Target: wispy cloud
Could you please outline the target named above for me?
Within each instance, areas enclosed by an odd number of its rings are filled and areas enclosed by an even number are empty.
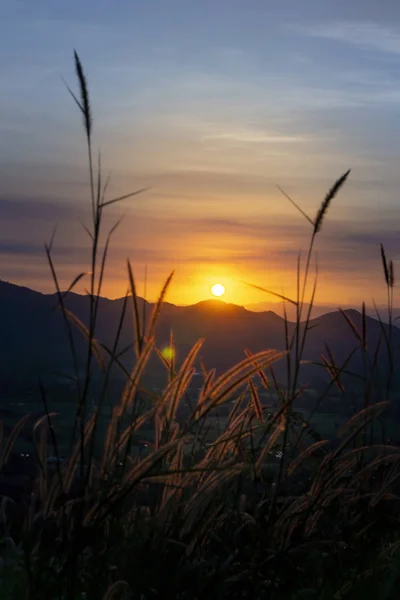
[[[254,127],[241,126],[236,123],[228,124],[224,126],[219,123],[211,123],[206,125],[209,132],[202,136],[202,140],[216,140],[237,142],[245,144],[295,144],[308,142],[313,140],[312,136],[299,135],[287,133],[286,131],[270,131]]]
[[[205,135],[202,139],[209,140],[221,140],[232,141],[241,143],[260,144],[282,144],[303,143],[308,140],[306,138],[299,136],[273,134],[261,131],[241,129],[243,130],[239,130],[230,132],[229,131],[218,133]]]
[[[304,33],[316,37],[338,41],[365,49],[371,49],[377,51],[396,55],[400,54],[400,28],[392,28],[375,23],[367,22],[336,21],[329,23],[324,23],[303,27],[299,30]]]
[[[220,250],[219,259],[235,257],[256,261],[269,254],[292,256],[307,243],[311,228],[300,216],[277,213],[227,217],[211,211],[209,215],[193,214],[188,210],[185,215],[137,211],[127,213],[119,227],[119,233],[114,242],[112,256],[116,259],[122,259],[132,253],[141,260],[148,260],[153,263],[170,261],[179,255],[178,262],[192,261],[194,256],[210,258],[209,248]],[[1,236],[0,253],[21,256],[36,256],[43,253],[43,244],[52,219],[59,218],[59,227],[54,246],[55,253],[60,257],[71,253],[74,260],[86,253],[88,248],[88,240],[83,228],[76,225],[86,220],[89,211],[81,207],[64,202],[52,203],[32,199],[25,202],[0,201]],[[333,256],[356,251],[356,263],[368,262],[375,254],[380,242],[384,241],[392,253],[400,256],[400,244],[397,227],[392,225],[398,215],[379,209],[379,227],[373,210],[368,211],[362,220],[337,218],[334,214],[328,219],[325,229],[319,240],[319,249],[326,255],[335,249]],[[14,230],[19,226],[24,230],[25,240],[11,238],[5,235],[8,228]],[[110,212],[106,222],[113,223],[116,215]],[[184,248],[185,254],[178,252]],[[33,221],[37,225],[32,228]]]

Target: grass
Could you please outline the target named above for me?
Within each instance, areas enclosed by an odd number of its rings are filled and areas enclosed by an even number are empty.
[[[315,407],[305,418],[296,408],[307,388],[300,379],[319,276],[312,275],[314,248],[333,198],[346,181],[349,171],[339,178],[328,193],[313,220],[292,200],[312,229],[305,262],[297,260],[297,298],[286,298],[267,290],[296,307],[296,325],[291,336],[286,326],[286,352],[267,349],[255,355],[244,351],[243,361],[219,377],[203,368],[203,380],[197,403],[182,423],[176,413],[185,400],[203,340],[199,340],[180,364],[175,363],[173,351],[167,359],[155,345],[156,323],[174,273],[166,281],[149,322],[140,313],[133,266],[127,261],[128,292],[113,346],[105,347],[94,335],[109,246],[117,224],[107,233],[102,231],[103,215],[108,206],[127,199],[143,190],[106,200],[107,182],[103,182],[100,158],[94,168],[90,95],[81,62],[74,53],[80,94],[71,93],[83,117],[88,155],[92,223],[86,229],[93,248],[88,274],[79,273],[65,292],[61,290],[52,254],[53,239],[45,248],[58,299],[58,306],[68,331],[75,372],[73,391],[74,410],[68,426],[68,443],[61,451],[54,405],[48,391],[41,385],[42,415],[33,426],[31,445],[35,460],[35,474],[30,492],[15,505],[4,498],[0,506],[1,598],[39,600],[187,598],[322,599],[360,598],[397,599],[400,589],[399,483],[400,449],[390,444],[379,420],[390,404],[395,356],[391,341],[392,321],[383,330],[378,347],[369,352],[364,306],[361,330],[343,313],[354,339],[354,350],[340,366],[327,346],[320,367],[328,369],[332,381],[317,395]],[[351,377],[347,363],[356,352],[363,358],[364,372],[361,383],[363,407],[345,423],[341,420],[336,443],[331,445],[314,430],[318,406],[336,388],[341,395]],[[65,306],[66,295],[85,277],[89,278],[90,321],[82,324]],[[133,311],[135,358],[129,371],[123,363],[118,343],[125,311]],[[143,390],[147,362],[155,352],[164,366],[167,384],[158,393]],[[13,447],[26,424],[26,416],[0,442],[0,469],[6,469]],[[87,340],[87,354],[83,379],[76,356],[74,328]],[[381,249],[390,312],[393,305],[394,269]],[[124,380],[123,392],[109,406],[107,396],[115,368]],[[287,383],[284,387],[276,380],[274,362],[286,361]],[[274,393],[277,405],[272,412],[259,400],[264,388]],[[90,393],[96,367],[102,375],[94,407]],[[145,430],[149,433],[147,452],[136,451]],[[231,406],[225,418],[217,417],[218,407]],[[382,386],[382,347],[387,368]],[[57,459],[50,468],[47,459],[49,454]]]

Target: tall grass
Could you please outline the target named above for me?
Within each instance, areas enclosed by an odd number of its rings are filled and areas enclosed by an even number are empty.
[[[311,226],[310,242],[304,265],[299,256],[297,271],[297,296],[293,300],[266,289],[297,308],[294,329],[285,318],[285,352],[268,349],[253,355],[246,349],[244,360],[218,377],[202,365],[203,381],[197,402],[184,424],[176,417],[179,406],[186,399],[203,340],[196,342],[180,365],[175,361],[173,332],[170,340],[171,354],[167,359],[156,346],[158,318],[174,273],[167,278],[149,320],[142,314],[132,264],[127,262],[128,291],[111,348],[96,338],[100,299],[111,238],[118,224],[103,235],[103,216],[107,207],[145,191],[140,190],[107,200],[107,182],[103,182],[100,158],[94,168],[92,134],[93,126],[88,85],[79,57],[74,55],[79,94],[70,91],[82,115],[87,147],[92,222],[86,229],[91,242],[88,297],[89,323],[82,323],[67,307],[68,294],[87,274],[79,273],[64,293],[61,289],[52,252],[53,240],[45,248],[58,299],[58,307],[67,328],[75,374],[75,416],[68,457],[51,472],[46,461],[48,445],[59,458],[56,421],[45,388],[41,387],[44,415],[34,426],[34,444],[37,460],[37,477],[29,496],[18,506],[13,518],[3,505],[1,516],[1,597],[38,599],[185,598],[394,598],[399,589],[398,483],[400,450],[374,435],[373,423],[390,402],[392,365],[383,388],[377,373],[381,358],[380,347],[367,354],[368,336],[364,304],[361,329],[343,312],[356,346],[340,366],[328,346],[319,367],[327,369],[331,379],[317,401],[315,411],[335,385],[342,393],[352,380],[351,359],[359,351],[364,362],[364,403],[339,433],[337,444],[312,439],[312,427],[294,408],[307,387],[301,379],[317,286],[317,272],[310,286],[314,247],[332,201],[346,181],[349,171],[337,180],[324,199],[313,220],[290,198]],[[153,354],[164,364],[167,384],[157,395],[144,390],[143,377]],[[117,368],[124,379],[124,389],[115,401],[105,437],[99,433],[112,373]],[[129,303],[133,317],[134,358],[130,370],[122,359],[120,337]],[[232,398],[234,402],[225,425],[211,445],[207,441],[208,418]],[[154,434],[147,457],[132,450],[145,425],[151,425]],[[6,462],[26,418],[16,426],[0,449],[0,469]],[[394,273],[382,248],[382,255],[390,314],[393,306]],[[390,365],[394,364],[391,319],[387,329],[381,320],[381,344],[385,346]],[[83,378],[78,365],[75,329],[86,339],[87,351]],[[260,387],[272,388],[280,401],[274,410],[262,405]],[[102,385],[93,411],[90,406],[90,392],[95,372],[100,372]],[[286,361],[286,382],[279,382],[273,366],[276,361]]]

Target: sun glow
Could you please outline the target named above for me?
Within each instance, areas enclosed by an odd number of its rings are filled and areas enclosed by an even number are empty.
[[[225,287],[221,284],[217,283],[212,286],[211,291],[214,296],[218,297],[222,296],[225,292]]]

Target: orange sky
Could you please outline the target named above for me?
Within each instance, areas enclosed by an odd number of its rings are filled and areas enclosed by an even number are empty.
[[[243,284],[243,280],[292,297],[296,295],[296,266],[298,252],[306,253],[311,226],[281,195],[270,183],[263,204],[255,191],[246,197],[232,190],[231,201],[215,193],[215,201],[211,194],[206,198],[174,199],[173,192],[165,199],[153,189],[118,206],[110,207],[104,222],[104,232],[122,215],[122,220],[113,238],[102,295],[112,298],[123,296],[127,286],[126,258],[131,258],[139,292],[143,295],[145,267],[148,273],[147,294],[149,300],[155,300],[166,277],[175,268],[175,275],[168,294],[168,301],[181,305],[194,303],[211,297],[211,285],[221,283],[226,287],[225,301],[245,305],[268,301],[277,302],[274,298]],[[66,288],[78,272],[89,270],[89,243],[81,223],[91,221],[87,203],[54,203],[49,200],[32,203],[30,211],[20,199],[9,204],[0,225],[3,241],[3,252],[8,251],[9,255],[3,267],[3,278],[45,292],[53,291],[42,242],[50,239],[54,224],[58,223],[53,254],[62,287]],[[385,232],[376,232],[371,219],[372,208],[367,218],[349,219],[348,199],[354,197],[355,188],[351,180],[331,205],[321,232],[317,235],[315,260],[318,259],[319,275],[317,303],[360,306],[362,300],[384,302],[385,296],[379,250],[379,239],[387,240],[390,249],[398,235],[391,229],[390,219],[380,218],[378,206],[375,214]],[[317,199],[308,202],[305,194],[292,195],[313,217],[331,181],[309,184]],[[9,233],[17,222],[20,237],[17,241]],[[38,241],[32,244],[28,238],[34,230]],[[83,293],[85,283],[76,290]]]
[[[226,216],[221,208],[214,210],[205,202],[200,206],[194,203],[179,210],[156,210],[160,203],[158,196],[150,191],[137,198],[133,206],[129,203],[111,210],[105,220],[105,230],[122,214],[123,219],[113,238],[102,295],[113,298],[123,296],[127,285],[126,260],[129,256],[132,263],[140,295],[144,293],[144,273],[147,264],[147,296],[149,300],[155,300],[164,281],[173,268],[175,273],[168,295],[168,301],[178,304],[190,304],[212,297],[211,286],[215,283],[221,283],[227,288],[223,299],[228,302],[244,305],[267,301],[276,302],[275,298],[245,285],[243,281],[256,284],[294,298],[296,293],[296,268],[298,252],[306,253],[311,226],[291,207],[279,200],[280,211],[275,213],[268,206],[255,217],[234,209],[233,202]],[[374,233],[361,221],[350,226],[344,218],[346,197],[344,189],[342,199],[338,198],[333,203],[322,230],[317,236],[313,270],[318,259],[319,271],[317,302],[324,304],[359,305],[362,299],[361,289],[368,303],[373,296],[378,303],[384,299],[384,291],[379,252]],[[59,226],[54,245],[54,259],[64,286],[81,270],[87,270],[88,243],[79,221],[89,215],[70,213],[70,219]],[[49,292],[53,287],[47,277],[47,266],[42,250],[35,258],[40,266],[37,272],[39,279],[47,283],[39,288]],[[38,289],[37,281],[28,278],[21,282]],[[23,258],[16,258],[14,271],[22,266]],[[309,209],[311,215],[320,206],[317,200]],[[276,203],[278,196],[274,191],[272,198]],[[325,188],[321,185],[321,198]]]

